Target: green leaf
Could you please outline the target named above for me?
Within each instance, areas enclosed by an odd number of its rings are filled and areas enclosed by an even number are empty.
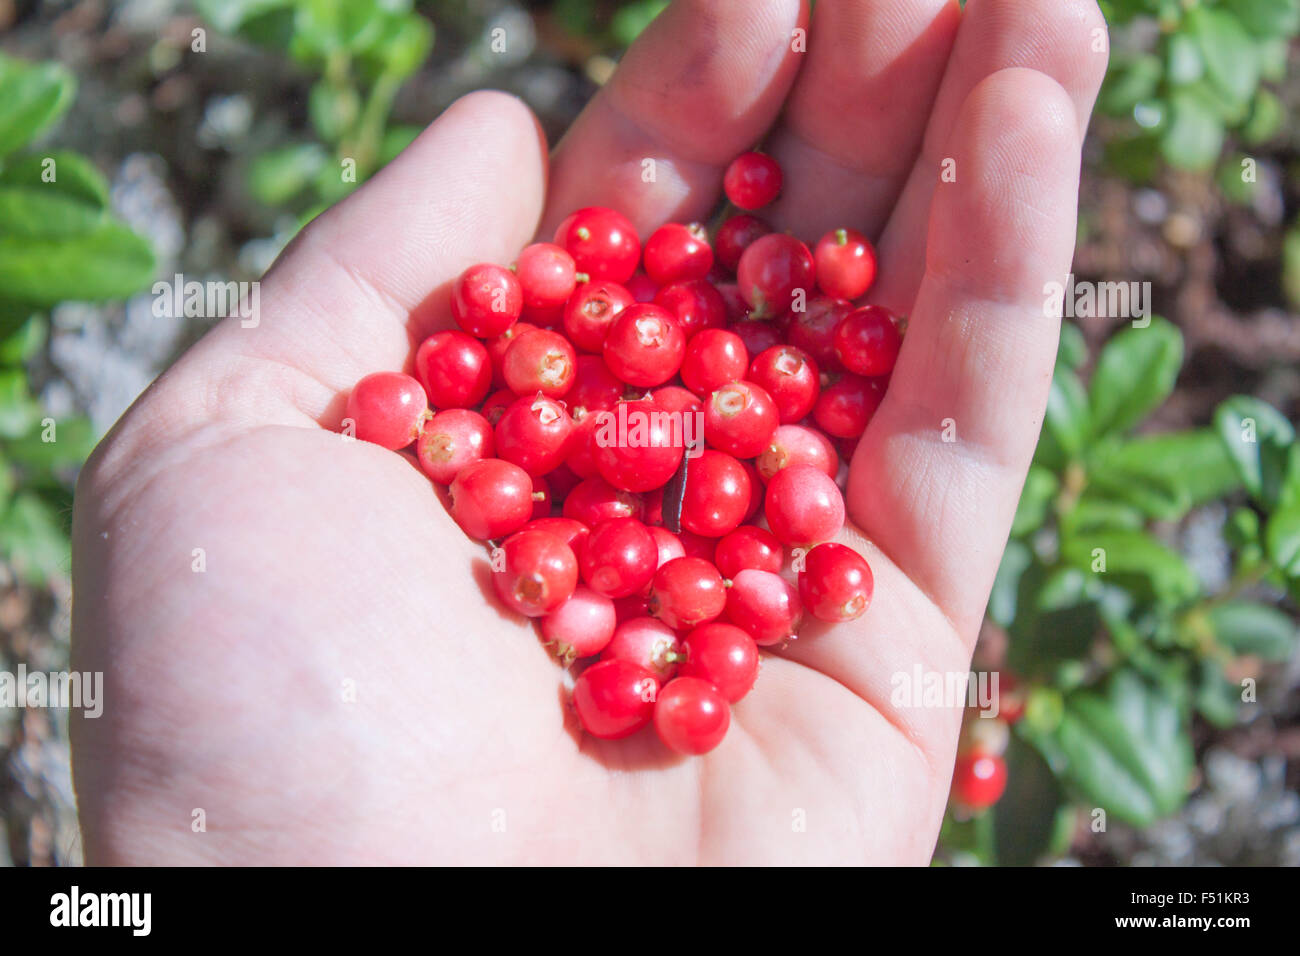
[[[620,7],[611,19],[611,32],[616,42],[622,46],[629,46],[668,5],[667,0],[635,0]]]
[[[1100,109],[1111,115],[1127,115],[1141,101],[1148,99],[1156,94],[1164,69],[1159,58],[1150,54],[1141,54],[1126,58],[1114,57],[1107,73],[1099,102]]]
[[[1182,517],[1192,506],[1223,497],[1240,486],[1240,478],[1217,433],[1208,428],[1138,438],[1097,449],[1088,469],[1090,483],[1112,498],[1132,505],[1150,517],[1162,520],[1175,520]]]
[[[75,97],[75,81],[72,75],[57,63],[28,63],[0,54],[0,157],[16,151],[33,140],[64,113]]]
[[[303,191],[313,180],[329,160],[324,149],[317,143],[306,143],[278,148],[259,155],[251,164],[249,170],[249,189],[252,196],[262,205],[277,206],[285,204]]]
[[[1232,10],[1246,30],[1260,38],[1270,38],[1293,35],[1300,31],[1300,0],[1232,0]]]
[[[1287,472],[1290,445],[1295,439],[1295,430],[1289,421],[1266,402],[1249,396],[1235,396],[1220,404],[1214,415],[1214,425],[1247,490],[1258,500],[1270,507],[1276,504]]]
[[[1067,695],[1064,714],[1052,737],[1063,762],[1064,778],[1079,790],[1085,800],[1105,809],[1109,815],[1138,826],[1146,826],[1177,809],[1184,802],[1194,761],[1181,704],[1166,687],[1145,682],[1130,670],[1118,670],[1103,689],[1077,691]]]
[[[102,208],[90,205],[78,198],[67,196],[52,188],[0,186],[0,235],[11,238],[50,239],[55,240],[82,236],[92,232],[106,221],[106,214]]]
[[[1283,127],[1286,116],[1286,108],[1280,99],[1268,89],[1260,89],[1253,100],[1250,114],[1240,131],[1242,140],[1249,145],[1259,145],[1272,139]],[[1234,171],[1240,179],[1241,167],[1239,161]]]
[[[1176,91],[1170,98],[1170,118],[1160,138],[1160,150],[1165,159],[1174,166],[1192,170],[1206,170],[1213,166],[1222,151],[1225,135],[1224,120],[1205,97],[1190,89]]]
[[[209,23],[218,30],[225,33],[234,33],[247,22],[276,10],[291,8],[294,0],[195,0],[195,5],[200,15]]]
[[[1199,80],[1205,72],[1205,60],[1196,39],[1185,33],[1176,33],[1169,36],[1166,53],[1166,77],[1171,84],[1187,84]]]
[[[28,434],[41,418],[41,408],[30,396],[25,372],[20,368],[0,369],[0,438],[7,439],[17,438]]]
[[[22,157],[6,165],[0,172],[0,185],[39,189],[47,191],[54,190],[67,197],[77,199],[86,204],[105,211],[109,202],[109,187],[106,180],[90,160],[76,153],[68,151],[52,151],[45,155],[36,154]]]
[[[988,614],[996,623],[1005,628],[1010,626],[1016,618],[1020,578],[1033,562],[1032,552],[1026,545],[1018,541],[1013,540],[1008,542],[1000,563],[990,595],[988,606]]]
[[[1077,371],[1088,359],[1088,348],[1083,335],[1077,325],[1067,321],[1062,323],[1060,330],[1060,338],[1056,363]]]
[[[1112,582],[1169,605],[1178,605],[1192,600],[1199,594],[1200,584],[1196,576],[1181,557],[1151,536],[1142,532],[1115,530],[1095,530],[1082,533],[1062,540],[1062,555],[1068,563],[1081,570],[1095,575],[1103,582]]]
[[[1237,17],[1225,10],[1199,6],[1188,10],[1187,21],[1200,47],[1209,77],[1221,92],[1234,101],[1247,101],[1253,96],[1260,79],[1260,66],[1256,45]]]
[[[434,27],[428,20],[416,15],[388,18],[381,22],[381,30],[374,43],[361,53],[361,60],[367,71],[372,77],[387,76],[397,80],[405,79],[415,73],[428,57],[434,42]]]
[[[1057,813],[1062,801],[1061,789],[1048,764],[1034,748],[1013,734],[1005,756],[1008,774],[1006,791],[993,809],[994,853],[997,863],[1004,866],[1031,866],[1049,853],[1056,828]]]
[[[1084,493],[1074,507],[1062,520],[1062,534],[1075,535],[1094,529],[1116,529],[1139,530],[1143,528],[1146,520],[1141,512],[1134,507],[1099,496],[1094,489]]]
[[[1029,676],[1049,674],[1062,661],[1075,660],[1085,656],[1097,634],[1099,619],[1097,607],[1092,598],[1086,575],[1073,568],[1048,569],[1034,564],[1022,574],[1019,581],[1015,619],[1008,629],[1012,639],[1008,652],[1008,663],[1015,672]]]
[[[21,576],[38,583],[52,577],[66,576],[70,569],[70,548],[66,532],[58,514],[35,493],[21,492],[16,495],[0,518],[0,553],[13,564]]]
[[[1124,431],[1141,421],[1151,411],[1164,402],[1172,390],[1182,362],[1183,350],[1182,336],[1178,329],[1163,319],[1153,318],[1145,328],[1129,327],[1112,337],[1102,350],[1089,387],[1089,395],[1094,435],[1102,435]]]
[[[1193,685],[1193,703],[1199,713],[1215,727],[1226,728],[1235,725],[1241,698],[1240,688],[1228,681],[1220,663],[1212,658],[1203,658],[1198,662]]]
[[[47,474],[52,469],[82,464],[95,445],[95,436],[90,421],[84,418],[73,418],[55,423],[51,434],[43,427],[32,429],[23,437],[4,443],[3,454],[15,463]]]
[[[1091,427],[1087,394],[1077,375],[1070,370],[1058,367],[1054,374],[1049,394],[1044,427],[1050,432],[1064,454],[1072,459],[1081,452]]]
[[[1285,660],[1290,657],[1296,641],[1296,625],[1288,615],[1274,607],[1246,601],[1228,601],[1211,607],[1207,613],[1218,643],[1235,654],[1250,654],[1273,660]]]
[[[1268,522],[1265,534],[1265,540],[1269,557],[1286,576],[1293,578],[1300,577],[1300,505],[1292,505],[1274,513]]]
[[[1052,472],[1040,466],[1031,466],[1021,493],[1011,530],[1011,537],[1020,537],[1033,531],[1042,526],[1046,518],[1048,510],[1059,487],[1059,482]]]
[[[386,131],[382,140],[380,151],[380,165],[386,164],[396,158],[422,131],[422,127],[411,125],[399,125],[390,128]]]
[[[50,305],[67,300],[99,301],[126,297],[146,285],[153,276],[155,264],[152,251],[147,242],[121,224],[108,223],[91,233],[69,239],[33,239],[0,235],[0,296],[40,305]]]

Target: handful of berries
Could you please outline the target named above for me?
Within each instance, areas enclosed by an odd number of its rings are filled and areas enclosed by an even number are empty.
[[[491,543],[494,591],[510,610],[538,620],[542,638],[567,665],[581,660],[571,705],[585,731],[606,740],[628,736],[652,722],[665,744],[684,754],[702,754],[720,744],[730,724],[730,707],[750,690],[759,674],[759,649],[795,638],[805,614],[829,623],[853,620],[865,613],[873,595],[872,571],[859,553],[833,541],[846,519],[840,475],[882,398],[901,345],[901,321],[880,306],[854,306],[876,278],[876,253],[866,237],[847,228],[830,231],[812,248],[750,214],[772,202],[781,190],[782,170],[764,154],[747,153],[734,160],[723,179],[726,196],[741,211],[720,222],[711,241],[700,225],[661,225],[642,245],[630,221],[612,208],[586,207],[565,218],[551,242],[526,246],[511,269],[488,263],[471,266],[453,284],[450,310],[458,328],[427,337],[414,354],[415,376],[379,371],[358,381],[347,402],[343,428],[358,438],[398,451],[412,445],[423,472],[449,490],[449,512],[468,536]]]

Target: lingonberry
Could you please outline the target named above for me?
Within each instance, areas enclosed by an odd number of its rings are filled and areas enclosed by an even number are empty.
[[[697,224],[685,225],[670,222],[654,231],[645,244],[643,255],[645,272],[660,286],[671,283],[706,278],[713,264],[713,253],[702,228]]]
[[[495,565],[492,578],[497,595],[512,610],[529,617],[539,617],[555,610],[574,594],[578,577],[577,561],[571,549],[558,537],[542,530],[522,530],[505,539],[499,556],[494,553]]]
[[[779,574],[783,561],[783,550],[781,544],[771,532],[753,525],[742,525],[720,539],[714,553],[714,561],[720,573],[726,578],[732,579],[744,569],[756,569]]]
[[[686,556],[695,557],[709,561],[713,560],[716,541],[716,537],[707,537],[688,530],[684,530],[677,535],[683,546]]]
[[[640,618],[648,618],[648,593],[643,592],[614,600],[617,619],[619,626],[628,621]]]
[[[740,337],[749,355],[756,356],[771,348],[782,345],[781,332],[772,321],[754,319],[749,320],[738,321],[730,326],[729,330]]]
[[[888,375],[894,368],[902,343],[896,320],[885,308],[872,305],[857,309],[845,316],[836,330],[834,341],[837,356],[844,367],[855,374],[871,377]]]
[[[485,540],[503,537],[520,529],[530,518],[533,510],[532,481],[526,472],[518,466],[500,459],[484,459],[465,466],[453,481],[449,489],[451,516],[470,538]]]
[[[778,426],[769,445],[755,460],[756,468],[763,481],[768,482],[781,470],[796,465],[807,465],[817,468],[833,479],[838,475],[839,456],[831,441],[818,430],[804,426],[791,424]]]
[[[695,677],[676,677],[659,690],[653,713],[654,724],[660,738],[671,750],[688,755],[699,755],[713,750],[724,738],[730,723],[730,707],[725,697],[710,683]]]
[[[750,307],[741,294],[738,286],[733,280],[731,282],[714,282],[715,287],[722,298],[726,307],[728,322],[734,325],[750,320]]]
[[[678,372],[685,352],[687,338],[679,323],[667,310],[652,304],[639,304],[627,308],[617,316],[610,328],[603,347],[604,358],[611,371],[629,385],[645,388],[661,385]]]
[[[657,619],[642,615],[620,621],[612,638],[601,653],[601,660],[622,659],[648,669],[661,684],[672,678],[678,667],[678,662],[681,656],[681,646],[675,631]]]
[[[592,281],[609,280],[620,283],[627,281],[636,269],[641,253],[639,239],[631,222],[619,212],[605,207],[587,207],[570,214],[558,227],[554,237],[555,244],[564,248],[572,257],[579,272],[587,274]]]
[[[565,408],[556,400],[539,394],[535,397],[521,397],[508,407],[498,422],[495,431],[497,453],[500,458],[520,466],[532,476],[544,475],[563,462],[569,450],[568,444],[573,428],[573,423]]]
[[[796,238],[785,234],[772,233],[755,240],[742,254],[737,271],[737,283],[742,295],[749,304],[756,318],[775,318],[790,310],[797,293],[802,292],[804,299],[811,298],[815,279],[813,256],[805,244]]]
[[[652,398],[628,402],[620,402],[614,411],[603,411],[597,414],[597,424],[592,440],[592,455],[599,474],[614,487],[627,491],[643,492],[663,486],[678,469],[684,452],[683,431],[676,419],[659,407]]]
[[[703,406],[700,397],[691,391],[678,386],[665,386],[652,391],[652,397],[658,407],[681,420],[685,431],[688,416],[701,415]],[[699,439],[698,433],[691,433],[684,436],[689,439]]]
[[[741,523],[751,522],[763,505],[765,489],[763,481],[752,460],[741,460],[740,463],[750,481],[750,497]]]
[[[505,383],[503,371],[505,356],[510,347],[520,337],[529,332],[538,330],[541,326],[525,321],[520,321],[500,335],[488,340],[484,344],[488,352],[491,362],[494,389],[504,387]]]
[[[429,336],[418,348],[415,361],[416,373],[433,407],[439,409],[472,407],[482,402],[492,384],[492,367],[488,352],[482,342],[459,330],[448,330]]]
[[[523,306],[522,287],[516,275],[507,269],[495,264],[484,263],[469,267],[460,275],[452,286],[451,305],[452,316],[461,329],[472,336],[483,339],[495,337],[505,332],[519,319]]]
[[[545,531],[557,537],[568,545],[576,557],[580,557],[590,532],[589,528],[577,520],[556,516],[548,516],[530,520],[522,529]]]
[[[639,495],[617,489],[597,475],[585,479],[570,491],[564,501],[563,516],[579,521],[590,528],[603,521],[615,518],[640,518],[643,514],[643,502]]]
[[[710,445],[737,458],[752,458],[761,453],[768,445],[779,423],[777,408],[771,396],[760,386],[748,381],[738,381],[721,387],[712,393],[704,408],[705,438]]]
[[[659,568],[652,579],[649,606],[650,613],[672,628],[689,629],[712,620],[722,613],[726,604],[726,591],[722,576],[710,562],[697,558],[683,556],[670,561]]]
[[[978,811],[993,805],[1003,796],[1007,781],[1007,767],[1003,757],[990,754],[976,752],[959,756],[955,762],[952,786],[952,797],[958,803],[971,810]]]
[[[636,273],[624,285],[633,298],[635,302],[642,303],[652,302],[660,285],[647,275],[643,273]]]
[[[781,470],[768,482],[765,498],[765,516],[772,533],[783,543],[791,546],[806,547],[833,538],[843,526],[845,515],[843,496],[834,480],[821,470],[810,465],[796,465]]]
[[[565,403],[576,420],[580,411],[593,413],[614,408],[622,396],[623,384],[608,368],[599,355],[579,355],[576,360],[573,385],[565,395]]]
[[[813,358],[822,372],[838,369],[839,365],[834,346],[834,334],[840,323],[853,309],[852,304],[845,300],[819,296],[809,301],[805,312],[793,314],[787,332],[789,344],[802,350]]]
[[[833,542],[823,542],[805,553],[798,579],[801,598],[807,611],[818,619],[830,623],[836,623],[853,620],[861,616],[870,604],[874,588],[873,575],[867,562],[852,548]]]
[[[797,590],[778,574],[756,569],[743,569],[732,580],[732,587],[727,590],[726,616],[730,621],[750,635],[759,646],[768,646],[780,643],[796,635],[802,620],[802,604]]]
[[[818,285],[826,295],[847,300],[854,300],[861,296],[870,288],[876,276],[877,260],[875,249],[867,237],[857,231],[840,228],[826,233],[815,246],[814,255]]]
[[[354,387],[349,395],[344,412],[345,423],[351,420],[354,438],[379,445],[390,450],[398,450],[406,447],[419,436],[422,426],[430,414],[425,390],[417,380],[405,374],[393,372],[376,372],[363,377]]]
[[[706,537],[718,538],[735,529],[744,519],[750,503],[751,479],[739,461],[730,455],[711,449],[706,449],[696,457],[688,460],[681,512],[681,523],[684,530]],[[687,537],[683,536],[683,544],[691,554]]]
[[[568,446],[563,465],[571,470],[579,480],[594,476],[597,472],[593,451],[595,446],[595,435],[599,422],[599,416],[604,412],[589,412],[584,408],[573,408],[574,426],[569,438]]]
[[[506,352],[503,367],[503,374],[508,388],[520,395],[530,395],[536,392],[552,397],[559,397],[567,393],[574,381],[576,355],[572,345],[564,336],[554,331],[537,330],[516,338]]]
[[[549,517],[552,511],[553,501],[550,484],[544,476],[531,476],[533,487],[532,497],[534,504],[532,516],[533,520]]]
[[[745,210],[753,211],[769,204],[777,198],[782,188],[783,177],[780,165],[770,156],[752,151],[741,154],[730,163],[724,175],[723,188],[728,199],[736,206]]]
[[[576,659],[599,655],[609,643],[616,627],[616,615],[613,602],[607,597],[585,587],[577,586],[570,597],[544,616],[540,622],[542,637],[559,659],[567,665]]]
[[[813,418],[817,425],[829,435],[838,438],[854,438],[862,433],[882,401],[884,392],[881,380],[866,378],[847,373],[840,376],[837,381],[823,389],[813,410]]]
[[[489,395],[480,409],[480,413],[493,428],[500,420],[506,409],[518,399],[517,395],[508,389],[503,388]]]
[[[783,345],[765,350],[754,358],[745,377],[765,390],[775,402],[781,425],[800,421],[810,413],[820,392],[819,369],[810,355],[794,346]]]
[[[746,248],[759,238],[772,232],[771,226],[760,218],[743,213],[732,216],[723,222],[716,233],[713,245],[716,259],[728,270],[734,273]]]
[[[612,659],[594,664],[579,675],[574,684],[571,703],[584,730],[600,739],[618,739],[626,737],[650,723],[653,718],[658,687],[658,682],[650,671],[628,660]]]
[[[746,632],[734,625],[716,621],[698,627],[689,633],[683,643],[685,660],[679,666],[680,676],[698,678],[712,685],[731,703],[737,702],[749,692],[757,679],[760,661],[756,643]]]
[[[524,309],[548,311],[562,307],[574,291],[577,272],[573,257],[560,246],[550,243],[535,243],[524,248],[520,253],[515,269],[522,288]]]
[[[480,413],[464,409],[447,409],[436,414],[424,424],[417,441],[416,454],[421,468],[430,479],[441,484],[450,484],[465,466],[475,461],[495,456],[495,441],[492,427]]]
[[[610,281],[585,283],[577,288],[567,301],[564,311],[563,322],[564,332],[577,348],[590,353],[600,354],[610,326],[618,314],[635,303],[635,299],[625,287]]]
[[[583,479],[572,471],[565,462],[546,474],[546,478],[552,490],[552,499],[555,504],[562,504],[570,493]],[[575,421],[575,432],[577,430]]]
[[[717,328],[700,331],[688,343],[680,370],[681,377],[687,388],[697,395],[706,396],[727,384],[744,378],[748,363],[748,354],[741,338],[732,332]]]
[[[727,322],[727,306],[721,295],[711,282],[703,278],[689,281],[671,283],[660,288],[654,297],[653,302],[671,313],[676,317],[688,341],[701,330],[722,328]]]
[[[661,568],[668,562],[685,556],[685,549],[679,537],[674,533],[663,527],[648,522],[648,529],[655,541],[658,555],[656,567]]]
[[[649,584],[657,568],[658,549],[654,539],[644,524],[633,518],[616,518],[595,524],[584,548],[580,564],[583,579],[593,590],[612,598],[626,597],[641,591]]]

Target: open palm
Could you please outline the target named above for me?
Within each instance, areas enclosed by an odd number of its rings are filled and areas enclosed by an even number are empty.
[[[551,157],[527,108],[501,93],[464,97],[372,181],[305,230],[263,281],[259,326],[224,321],[153,385],[104,441],[81,476],[75,516],[74,667],[106,674],[104,716],[74,721],[75,774],[88,862],[121,862],[927,862],[945,803],[961,710],[892,706],[890,677],[902,671],[964,672],[1043,415],[1058,331],[1042,309],[1042,287],[1070,269],[1081,139],[1106,62],[1104,21],[1087,0],[908,0],[819,0],[813,22],[799,0],[677,1],[648,29]],[[786,169],[786,188],[769,219],[808,241],[842,224],[877,238],[882,274],[870,297],[911,319],[889,393],[857,449],[847,489],[852,541],[876,571],[876,601],[860,621],[807,634],[765,660],[756,689],[736,707],[729,737],[706,758],[676,758],[650,732],[610,744],[581,735],[565,712],[561,673],[527,624],[487,599],[485,550],[460,534],[431,485],[407,458],[335,434],[348,388],[366,372],[408,366],[415,343],[449,322],[448,282],[474,261],[511,262],[522,245],[577,207],[601,203],[626,211],[644,236],[660,222],[704,217],[715,204],[726,162],[761,140]]]

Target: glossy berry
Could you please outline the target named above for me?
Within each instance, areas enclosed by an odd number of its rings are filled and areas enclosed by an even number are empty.
[[[739,463],[745,470],[750,482],[750,496],[749,501],[741,524],[751,522],[762,507],[765,490],[764,483],[752,460],[743,460]]]
[[[610,642],[616,626],[616,615],[613,602],[608,598],[588,588],[579,586],[572,591],[570,597],[543,617],[540,623],[541,635],[557,658],[567,664],[578,658],[590,657],[601,653]],[[519,534],[529,533],[526,529]]]
[[[503,388],[505,384],[503,369],[505,356],[510,346],[520,337],[529,332],[536,331],[541,327],[530,322],[519,321],[503,333],[484,342],[491,362],[493,388]]]
[[[745,322],[750,319],[750,307],[741,295],[738,286],[734,281],[715,283],[715,287],[722,298],[726,307],[728,321],[734,325]]]
[[[480,413],[464,409],[447,409],[436,414],[424,424],[417,442],[416,451],[418,464],[429,478],[441,484],[450,484],[464,467],[473,462],[495,456],[495,441],[492,427]]]
[[[866,611],[872,598],[874,586],[873,575],[867,562],[852,548],[833,542],[824,542],[809,550],[804,556],[804,565],[799,574],[799,590],[804,606],[812,616],[829,623],[837,623],[856,619]]]
[[[652,581],[649,604],[650,613],[675,629],[689,629],[712,620],[724,612],[726,596],[723,578],[712,564],[699,558],[682,556],[659,567]]]
[[[574,426],[572,420],[562,405],[554,399],[539,395],[535,397],[521,397],[507,408],[495,427],[495,439],[498,456],[521,467],[532,476],[544,475],[562,463],[568,452],[568,444]]]
[[[564,396],[573,385],[576,363],[576,355],[573,347],[563,335],[549,330],[536,330],[516,339],[507,350],[503,365],[503,376],[508,387],[517,394],[523,396],[540,392],[546,396],[557,397]]]
[[[490,394],[478,411],[491,426],[495,427],[507,408],[517,400],[518,396],[508,389],[502,389]]]
[[[520,529],[531,517],[533,507],[531,479],[521,467],[500,459],[486,459],[468,464],[455,478],[449,489],[451,515],[466,534],[475,539],[484,540],[504,537]]]
[[[760,218],[742,213],[729,218],[718,228],[713,245],[716,260],[733,274],[738,266],[740,258],[747,247],[759,238],[772,232],[771,226]]]
[[[838,438],[854,438],[861,435],[883,399],[884,389],[880,379],[870,379],[850,374],[843,374],[832,384],[823,389],[813,410],[813,418],[817,425],[830,436]]]
[[[660,408],[682,419],[684,430],[686,417],[702,412],[703,404],[698,395],[684,388],[677,386],[665,386],[655,390],[652,394],[652,398]]]
[[[524,308],[532,310],[552,310],[562,307],[575,289],[577,270],[572,256],[562,248],[552,243],[535,243],[524,248],[520,253],[515,269],[522,288]]]
[[[639,495],[617,489],[597,475],[581,481],[564,499],[563,516],[579,521],[590,528],[603,521],[615,518],[640,518],[643,513],[643,502]]]
[[[843,526],[845,515],[843,496],[834,480],[821,470],[810,465],[797,465],[779,471],[767,485],[765,500],[765,516],[772,533],[783,543],[790,546],[806,547],[833,538]]]
[[[615,410],[600,412],[592,441],[592,456],[599,474],[614,487],[625,491],[642,492],[663,486],[678,469],[684,452],[684,432],[679,421],[665,411],[652,398],[620,403]]]
[[[506,268],[493,264],[484,263],[471,266],[460,275],[452,286],[451,307],[452,316],[460,328],[468,334],[483,339],[495,337],[507,331],[520,317],[523,307],[522,287],[516,275]]]
[[[754,569],[779,573],[783,563],[783,550],[781,544],[771,532],[753,525],[742,525],[718,540],[714,555],[714,561],[719,572],[726,578],[732,579],[744,569]]]
[[[615,518],[595,525],[585,546],[580,564],[583,579],[593,590],[612,598],[623,598],[642,591],[651,582],[657,567],[658,549],[646,526],[634,518]]]
[[[580,522],[569,518],[553,516],[532,519],[525,525],[523,530],[534,530],[545,531],[557,537],[568,545],[576,557],[580,557],[586,541],[590,533],[589,528]]]
[[[804,243],[790,235],[774,233],[755,240],[742,254],[737,271],[737,281],[741,294],[750,305],[756,318],[777,318],[790,310],[797,292],[802,291],[805,299],[812,298],[815,278],[812,254]]]
[[[748,365],[748,354],[741,338],[732,332],[717,328],[700,331],[688,343],[680,370],[680,374],[686,387],[698,396],[707,396],[728,383],[739,381],[744,378]]]
[[[704,407],[705,436],[710,445],[737,458],[751,458],[761,453],[768,445],[779,423],[777,408],[770,395],[761,387],[751,382],[741,381],[723,386],[712,393]]]
[[[1002,757],[984,753],[970,753],[959,756],[955,764],[952,785],[952,798],[958,803],[971,810],[982,810],[996,803],[1004,793],[1007,781],[1007,769],[1005,761]]]
[[[586,207],[571,214],[558,226],[554,239],[555,244],[562,247],[572,256],[577,270],[588,275],[593,282],[607,280],[619,283],[627,281],[636,270],[641,251],[639,239],[631,222],[619,212],[605,207]]]
[[[429,414],[426,393],[420,383],[410,376],[394,372],[376,372],[362,378],[353,388],[346,403],[344,418],[352,422],[353,437],[379,445],[390,450],[398,450],[406,447],[419,436],[422,426]]]
[[[825,234],[814,247],[817,284],[826,295],[847,300],[857,299],[871,287],[876,276],[877,262],[876,252],[870,241],[862,233],[846,229],[835,229]]]
[[[836,354],[844,368],[858,375],[872,377],[888,375],[894,368],[902,343],[896,320],[886,309],[874,305],[857,309],[845,316],[836,330],[834,340]]]
[[[768,483],[782,469],[798,465],[813,466],[833,479],[837,476],[840,462],[838,453],[831,441],[818,430],[800,425],[780,425],[774,433],[769,445],[755,460],[755,465],[762,480]]]
[[[649,524],[648,529],[655,541],[658,552],[657,563],[657,568],[661,568],[668,562],[685,556],[685,549],[680,539],[677,535],[663,527]]]
[[[723,328],[727,320],[727,309],[725,301],[711,282],[702,279],[667,284],[656,292],[653,302],[673,314],[682,328],[688,340],[702,330]]]
[[[531,476],[533,487],[532,497],[534,505],[532,519],[537,520],[551,516],[553,501],[550,485],[546,477],[535,475]]]
[[[713,750],[724,738],[730,723],[730,707],[725,697],[708,682],[695,677],[677,677],[665,685],[659,692],[654,709],[653,720],[660,739],[672,750],[687,755],[698,755]]]
[[[747,152],[739,156],[730,163],[724,175],[723,186],[727,198],[737,207],[750,211],[760,209],[775,200],[781,191],[783,178],[779,164],[772,157],[756,152]]]
[[[696,224],[689,226],[676,223],[669,223],[654,231],[645,244],[643,255],[645,271],[654,282],[661,286],[671,283],[706,278],[713,264],[713,253],[702,228]]]
[[[676,632],[664,623],[654,618],[642,615],[629,618],[619,623],[612,638],[601,654],[601,660],[620,659],[634,663],[651,671],[661,684],[670,679],[677,670],[682,651]]]
[[[677,671],[682,677],[693,677],[706,681],[716,689],[731,703],[737,702],[747,694],[757,679],[760,660],[756,644],[745,631],[731,624],[716,621],[696,628],[688,634],[683,644],[684,660]]]
[[[737,322],[730,326],[729,330],[740,337],[749,355],[756,356],[769,349],[782,344],[781,332],[772,321],[754,319]]]
[[[811,411],[820,393],[819,369],[811,356],[795,346],[783,345],[768,349],[754,358],[745,377],[765,390],[775,402],[781,425],[802,421]]]
[[[823,372],[835,370],[839,367],[834,345],[835,332],[841,322],[853,309],[852,304],[845,300],[820,296],[809,301],[805,312],[793,314],[787,332],[789,344],[809,354]]]
[[[448,330],[429,336],[418,348],[415,361],[416,373],[433,407],[438,409],[474,407],[482,402],[492,384],[492,367],[487,348],[476,339],[458,330]]]
[[[572,705],[582,727],[593,736],[603,739],[619,739],[630,735],[650,723],[653,718],[658,687],[658,683],[650,671],[627,660],[614,659],[599,662],[586,669],[575,681],[572,696]]]
[[[751,480],[745,469],[737,459],[720,451],[706,449],[700,455],[689,460],[681,510],[681,522],[684,529],[695,534],[715,538],[724,535],[738,527],[744,519],[750,502]],[[683,536],[684,546],[688,540]]]
[[[644,273],[636,273],[624,285],[633,298],[635,302],[642,303],[652,302],[660,285]]]
[[[796,635],[802,620],[802,605],[798,592],[778,574],[761,570],[747,569],[739,572],[732,580],[732,586],[727,593],[726,615],[729,621],[749,634],[760,647],[778,644]]]
[[[497,594],[510,609],[529,617],[538,617],[556,610],[574,594],[578,577],[577,561],[571,549],[560,538],[541,530],[522,530],[507,538],[501,547],[501,555],[494,554],[494,560],[499,562],[499,568],[494,568],[492,580]]]
[[[661,385],[677,373],[685,353],[686,337],[679,323],[667,310],[652,304],[639,304],[627,308],[617,316],[610,328],[603,346],[603,354],[607,365],[618,378],[630,385],[647,388]]]
[[[563,325],[564,332],[575,347],[589,353],[600,354],[610,326],[618,314],[636,302],[625,287],[611,281],[589,282],[579,286],[569,298],[564,308]]]

